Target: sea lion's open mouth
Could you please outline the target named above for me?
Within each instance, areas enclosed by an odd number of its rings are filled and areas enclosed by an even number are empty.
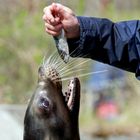
[[[69,110],[72,111],[75,103],[75,101],[78,96],[78,99],[80,95],[77,95],[76,97],[76,91],[78,90],[79,93],[80,91],[79,92],[80,88],[80,84],[78,78],[73,77],[69,82],[68,85],[67,91],[63,93],[63,92],[61,93],[63,96],[66,104]],[[62,87],[62,83],[61,78],[59,74],[56,70],[56,69],[50,66],[46,67],[41,67],[39,68],[40,84],[43,84],[43,81],[48,78],[53,82],[55,86],[61,89]],[[44,108],[46,103],[47,105],[48,103],[44,98]]]
[[[69,91],[65,92],[64,97],[65,95],[65,102],[66,102],[69,109],[70,110],[72,110],[74,105],[74,103],[76,99],[75,100],[76,94],[75,96],[76,92],[75,94],[76,83],[76,79],[73,78],[72,81],[71,79],[68,85],[68,90]]]

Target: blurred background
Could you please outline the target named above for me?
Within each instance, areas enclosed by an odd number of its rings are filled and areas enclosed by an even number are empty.
[[[6,140],[18,140],[22,139],[24,114],[29,100],[35,89],[37,80],[37,74],[38,68],[42,61],[44,55],[53,53],[56,49],[52,37],[45,33],[44,24],[42,18],[43,12],[43,8],[53,2],[59,2],[71,8],[78,15],[101,17],[109,18],[115,22],[118,21],[134,19],[140,19],[140,0],[73,0],[69,1],[61,0],[56,1],[42,0],[0,0],[0,121],[0,138]],[[82,138],[80,139],[87,140],[93,139],[102,140],[139,140],[140,126],[140,108],[139,110],[140,102],[140,96],[139,89],[140,91],[139,81],[135,78],[135,74],[122,71],[118,69],[89,60],[88,62],[77,67],[78,70],[80,67],[85,68],[87,73],[94,72],[96,73],[80,78],[82,91],[81,99],[80,118],[80,130]],[[108,70],[105,72],[96,74],[97,71]],[[84,73],[82,71],[79,75]],[[81,59],[77,61],[81,61]]]

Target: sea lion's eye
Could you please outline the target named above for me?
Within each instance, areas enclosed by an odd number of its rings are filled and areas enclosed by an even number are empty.
[[[43,106],[46,108],[50,107],[49,106],[49,101],[48,100],[44,100],[43,102]]]
[[[49,105],[49,101],[45,98],[41,98],[41,101],[42,107],[47,108],[48,108],[50,104]]]

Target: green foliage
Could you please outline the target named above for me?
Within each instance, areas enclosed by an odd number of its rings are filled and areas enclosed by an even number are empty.
[[[81,15],[84,13],[85,7],[85,0],[79,0],[78,6],[78,10],[77,13]]]
[[[0,102],[3,103],[23,103],[27,102],[27,98],[32,94],[34,85],[37,80],[37,72],[38,66],[41,62],[44,55],[43,52],[47,51],[49,42],[52,42],[46,36],[42,19],[42,10],[37,12],[31,12],[26,9],[26,8],[19,4],[16,12],[12,9],[8,9],[11,11],[0,11],[2,12],[0,16],[3,20],[0,21],[1,28],[0,31],[0,65],[1,63],[0,72]],[[10,8],[10,3],[9,6]],[[11,13],[9,14],[6,13]]]

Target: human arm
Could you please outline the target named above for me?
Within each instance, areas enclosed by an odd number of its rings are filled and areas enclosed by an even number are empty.
[[[102,18],[84,17],[77,17],[80,25],[80,37],[76,39],[68,39],[69,47],[71,54],[72,52],[71,56],[76,57],[80,56],[81,57],[85,57],[105,63],[109,64],[110,65],[115,66],[128,71],[133,72],[135,73],[137,78],[139,79],[140,73],[140,21],[138,20],[127,21],[119,22],[115,23],[107,19]]]

